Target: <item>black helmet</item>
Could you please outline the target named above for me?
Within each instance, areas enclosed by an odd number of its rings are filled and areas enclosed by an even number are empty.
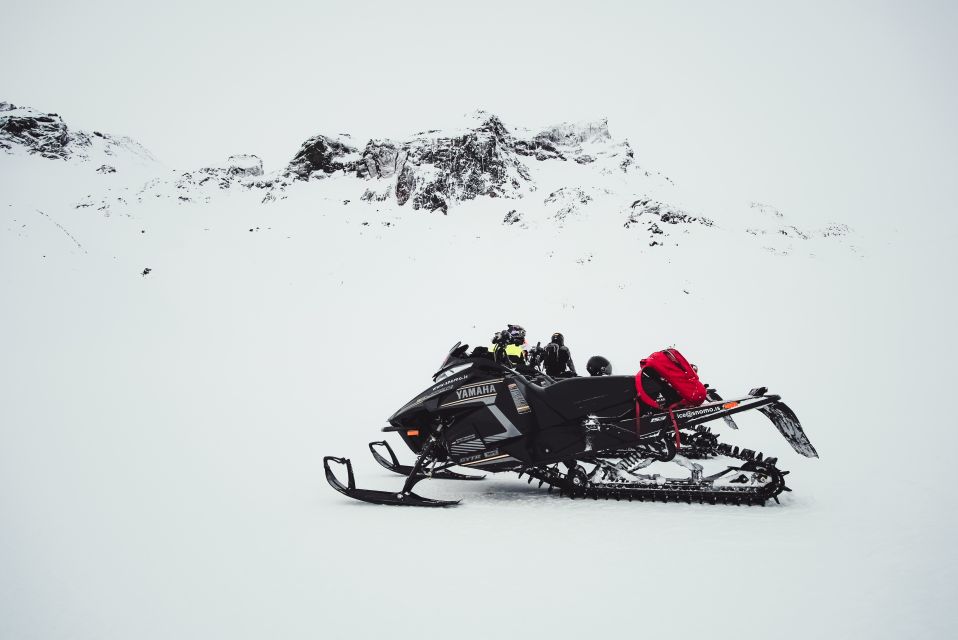
[[[517,346],[521,346],[525,343],[526,333],[525,329],[518,325],[509,324],[507,329],[509,336],[509,342]]]
[[[590,358],[587,363],[587,370],[591,376],[612,375],[612,366],[609,360],[601,356],[597,355]]]
[[[559,345],[560,347],[564,345],[564,336],[561,332],[557,332],[551,335],[551,342]]]

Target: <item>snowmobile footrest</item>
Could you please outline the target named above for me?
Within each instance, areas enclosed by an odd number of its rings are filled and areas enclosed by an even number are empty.
[[[426,498],[412,492],[394,492],[360,489],[356,488],[354,473],[349,459],[330,456],[325,456],[323,461],[325,473],[328,483],[336,490],[346,496],[358,500],[375,504],[403,506],[443,507],[459,504],[459,501],[445,501]],[[336,476],[330,466],[331,462],[347,466],[347,484],[343,484]]]
[[[369,449],[375,459],[380,465],[389,470],[400,475],[407,476],[412,473],[414,467],[400,464],[398,458],[387,441],[375,441],[369,443]],[[437,479],[460,480],[481,480],[486,476],[475,476],[463,474],[444,469],[426,475],[426,477]],[[376,447],[383,447],[388,455],[388,459],[381,454]]]

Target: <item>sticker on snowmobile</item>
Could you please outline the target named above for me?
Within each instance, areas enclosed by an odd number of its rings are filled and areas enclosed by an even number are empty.
[[[455,390],[457,399],[450,402],[446,402],[442,406],[447,407],[470,402],[481,401],[490,401],[495,398],[498,392],[495,382],[502,382],[500,378],[499,380],[489,381],[467,385]]]
[[[489,395],[493,395],[497,393],[495,385],[487,384],[467,388],[462,388],[455,391],[458,399],[462,399],[478,397]]]
[[[521,392],[515,383],[510,383],[508,386],[509,390],[518,412],[520,414],[528,413],[531,409]]]
[[[479,439],[471,435],[460,439],[450,445],[450,452],[454,454],[466,454],[479,452],[486,448],[486,445]]]
[[[463,466],[494,464],[499,464],[509,462],[520,462],[516,459],[508,454],[499,454],[499,450],[493,450],[484,455],[482,459],[476,460],[469,462],[462,462]]]
[[[499,455],[500,453],[499,449],[492,449],[492,450],[474,455],[469,456],[462,458],[462,463],[466,464],[476,462],[476,461],[490,457]]]
[[[675,412],[675,417],[679,419],[684,419],[696,417],[723,410],[721,406],[710,406],[708,407],[680,412]]]

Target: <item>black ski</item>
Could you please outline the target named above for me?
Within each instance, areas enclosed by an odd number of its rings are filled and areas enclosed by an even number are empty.
[[[349,459],[327,456],[323,460],[327,482],[336,490],[350,498],[366,502],[383,505],[434,507],[443,507],[457,505],[459,501],[445,501],[426,498],[414,493],[407,489],[399,492],[395,492],[361,489],[356,488],[353,470]],[[346,486],[336,477],[330,467],[330,462],[346,465],[348,478]]]

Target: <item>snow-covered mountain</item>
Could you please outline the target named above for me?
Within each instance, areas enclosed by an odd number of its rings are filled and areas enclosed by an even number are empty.
[[[481,111],[467,115],[457,127],[419,132],[404,140],[371,139],[363,145],[347,134],[317,134],[307,139],[286,166],[266,173],[257,155],[232,155],[220,166],[170,171],[131,138],[70,130],[59,116],[0,102],[0,147],[8,153],[33,154],[49,159],[94,166],[102,174],[128,173],[130,178],[90,184],[75,206],[94,209],[107,215],[130,214],[145,202],[170,201],[183,205],[208,203],[228,192],[246,192],[245,198],[265,204],[293,197],[293,201],[320,200],[356,205],[368,215],[388,216],[392,226],[417,213],[464,214],[464,205],[482,200],[483,216],[494,216],[501,224],[522,229],[561,228],[578,224],[618,226],[629,236],[651,247],[675,245],[682,236],[719,229],[751,235],[764,250],[783,254],[803,250],[807,240],[825,238],[851,246],[850,229],[839,222],[820,229],[801,229],[772,206],[747,201],[713,213],[707,200],[640,162],[628,140],[615,140],[606,120],[559,124],[535,130],[507,127],[498,116]]]
[[[111,135],[98,131],[88,132],[70,129],[57,113],[44,113],[28,107],[19,107],[9,102],[0,101],[0,149],[9,153],[35,154],[47,159],[73,161],[94,164],[100,173],[109,173],[116,170],[109,162],[130,163],[150,163],[156,161],[149,151],[129,137]]]

